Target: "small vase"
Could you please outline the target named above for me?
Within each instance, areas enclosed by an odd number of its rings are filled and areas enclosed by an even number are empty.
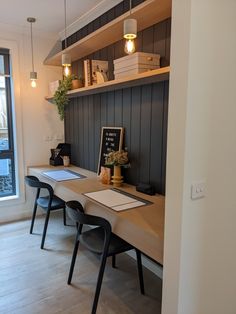
[[[121,176],[121,167],[119,166],[114,166],[114,173],[112,177],[112,182],[114,186],[119,187],[122,185],[123,180],[123,176]]]

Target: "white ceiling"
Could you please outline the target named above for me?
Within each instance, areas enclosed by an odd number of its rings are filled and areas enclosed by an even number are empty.
[[[6,0],[1,2],[0,7],[0,23],[9,24],[13,26],[22,27],[29,27],[29,23],[26,21],[27,17],[36,17],[36,22],[33,27],[37,30],[43,32],[55,33],[57,34],[64,29],[64,0]],[[113,1],[114,5],[117,1],[111,0],[67,0],[67,25],[69,25],[98,5],[106,6],[106,2],[110,8],[110,6]]]

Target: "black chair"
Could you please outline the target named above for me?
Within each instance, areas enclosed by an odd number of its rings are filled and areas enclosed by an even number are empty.
[[[47,230],[48,223],[50,215],[50,212],[54,210],[63,209],[63,221],[65,226],[66,224],[66,217],[65,204],[64,200],[63,200],[55,195],[54,194],[53,188],[48,184],[39,180],[37,177],[33,176],[26,176],[25,179],[25,183],[31,187],[36,188],[37,188],[36,196],[34,204],[30,230],[30,234],[32,234],[37,208],[37,206],[39,206],[44,210],[46,211],[46,215],[44,227],[41,244],[41,249],[43,249]],[[41,189],[47,190],[49,195],[45,196],[40,196],[40,193]]]
[[[79,202],[75,201],[70,201],[66,203],[66,208],[68,216],[74,221],[75,221],[78,227],[70,268],[68,280],[68,284],[72,283],[71,282],[79,244],[80,243],[86,247],[86,248],[95,253],[101,255],[101,263],[97,281],[96,290],[92,310],[92,314],[96,313],[97,306],[107,257],[112,256],[112,266],[115,267],[115,255],[124,252],[125,252],[135,248],[114,234],[112,232],[110,223],[104,218],[86,214],[84,212],[83,206]],[[138,270],[140,286],[141,293],[144,294],[144,287],[142,267],[141,256],[141,252],[136,249]],[[97,227],[84,232],[82,232],[83,225],[97,226]]]

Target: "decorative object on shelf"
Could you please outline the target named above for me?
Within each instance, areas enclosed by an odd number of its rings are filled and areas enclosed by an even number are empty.
[[[33,35],[32,24],[36,22],[36,19],[33,17],[28,17],[26,21],[30,23],[30,27],[31,43],[31,47],[32,63],[32,71],[30,73],[31,87],[35,88],[37,86],[36,82],[37,78],[37,73],[34,69],[34,61],[33,44]]]
[[[72,85],[72,76],[67,76],[61,81],[60,82],[59,86],[55,93],[53,97],[53,101],[57,106],[59,115],[61,120],[65,119],[64,118],[65,107],[69,102],[69,100],[67,96],[67,92],[71,89]]]
[[[108,80],[108,61],[100,60],[93,60],[87,59],[85,60],[84,61],[84,72],[85,82],[85,86],[89,86],[103,83]]]
[[[101,180],[102,183],[105,184],[110,184],[111,182],[111,169],[107,167],[101,167],[101,171],[99,176]]]
[[[53,81],[49,83],[49,95],[52,95],[52,97],[58,88],[60,83],[60,80],[55,80],[57,81]]]
[[[64,0],[64,12],[65,30],[65,46],[64,53],[62,55],[62,65],[64,68],[64,74],[66,77],[70,75],[71,60],[71,56],[70,55],[67,51],[67,24],[66,15],[67,17],[66,10],[66,0]]]
[[[132,18],[129,18],[124,20],[123,31],[124,31],[123,36],[126,40],[125,43],[125,47],[124,49],[125,53],[130,54],[134,53],[135,51],[135,44],[134,40],[137,36],[137,20]],[[130,0],[130,6],[129,10],[131,16],[132,13],[131,11],[132,9],[132,0]]]
[[[121,167],[125,167],[126,168],[130,167],[130,165],[128,157],[128,152],[123,150],[119,150],[121,151],[113,151],[111,152],[107,155],[105,161],[106,159],[105,165],[108,166],[113,166],[114,171],[113,172],[112,181],[113,185],[117,187],[121,186],[123,181],[123,177],[121,174]]]
[[[72,75],[72,90],[77,89],[83,87],[83,81],[82,77],[79,77],[79,79],[76,75]]]
[[[122,57],[113,61],[114,65],[114,73],[115,79],[120,79],[133,75],[141,73],[160,68],[160,55],[158,54],[147,53],[141,52],[135,52],[134,54]]]

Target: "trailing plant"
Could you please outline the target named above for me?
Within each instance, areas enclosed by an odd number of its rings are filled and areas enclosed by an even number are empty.
[[[73,76],[67,76],[61,81],[60,82],[59,86],[55,93],[53,97],[53,101],[54,103],[57,107],[60,118],[62,120],[64,119],[65,109],[66,106],[69,102],[68,95],[67,97],[67,92],[71,89]]]

